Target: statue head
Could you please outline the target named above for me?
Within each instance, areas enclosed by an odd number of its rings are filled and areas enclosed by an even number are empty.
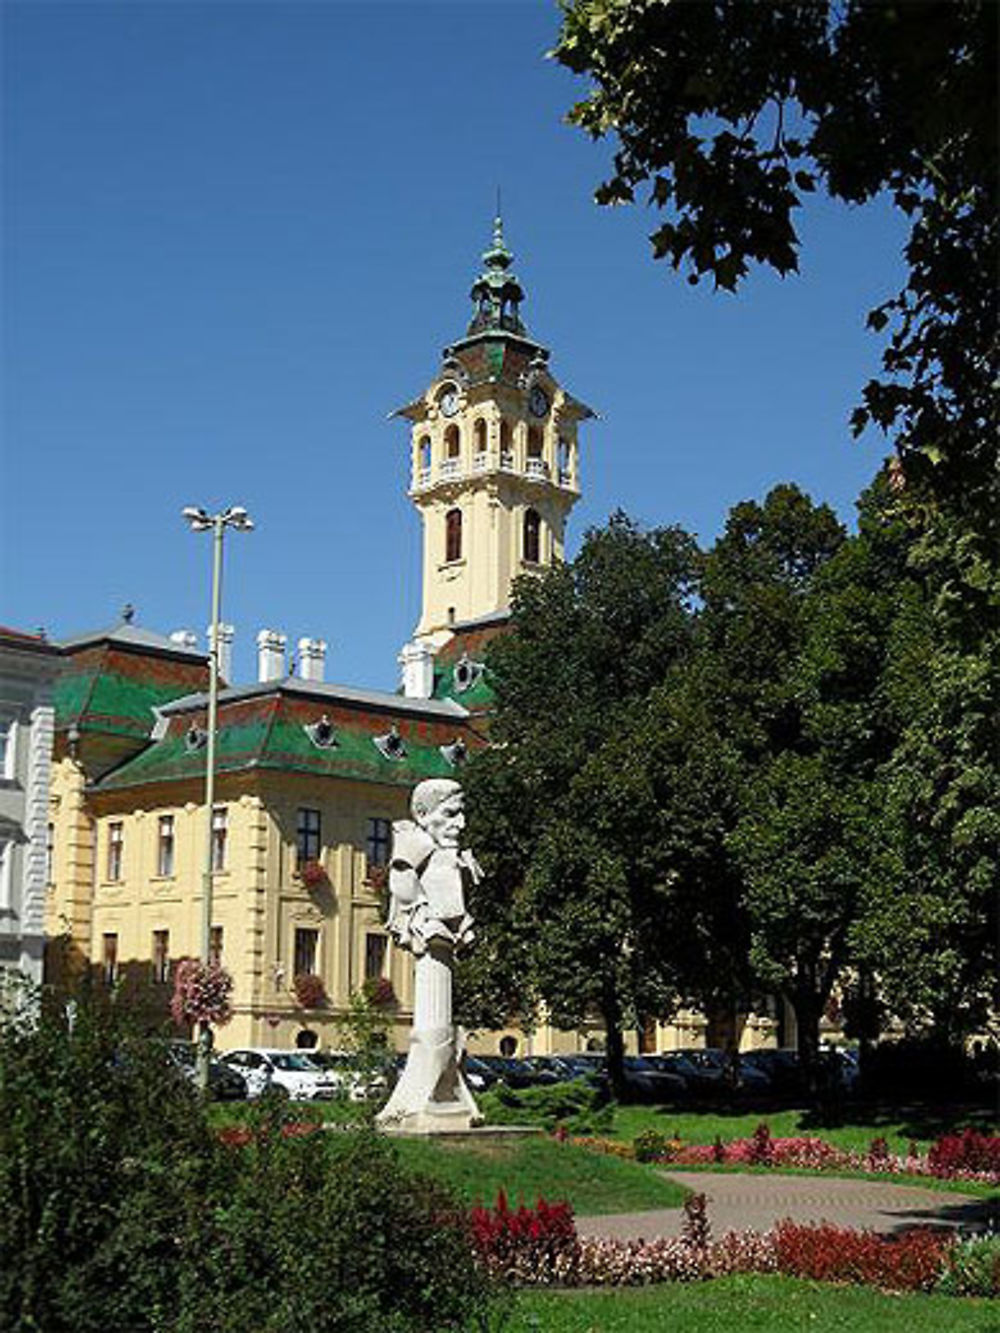
[[[417,784],[411,796],[411,811],[416,822],[441,847],[457,847],[465,826],[464,797],[460,783],[450,779],[429,779]]]

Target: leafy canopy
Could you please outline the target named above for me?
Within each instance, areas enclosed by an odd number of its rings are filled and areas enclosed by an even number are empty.
[[[785,274],[797,270],[799,245],[794,213],[817,188],[847,203],[863,204],[885,191],[910,222],[905,287],[867,316],[870,328],[888,331],[882,378],[869,381],[852,421],[857,434],[871,421],[894,436],[901,463],[898,480],[996,534],[998,524],[996,272],[997,8],[987,0],[812,0],[807,4],[709,0],[576,0],[566,5],[556,59],[594,81],[591,95],[571,109],[569,120],[594,136],[617,135],[613,175],[595,192],[599,204],[631,203],[642,190],[664,218],[651,237],[654,255],[687,272],[690,283],[710,275],[718,288],[734,291],[755,262]]]

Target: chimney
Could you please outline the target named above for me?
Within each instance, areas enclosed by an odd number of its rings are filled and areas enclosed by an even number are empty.
[[[304,680],[320,682],[324,680],[327,644],[323,639],[299,638],[297,645],[298,673],[300,678]]]
[[[197,651],[197,636],[193,631],[186,629],[179,629],[170,633],[169,637],[170,641],[182,648],[182,649]]]
[[[285,678],[285,651],[287,643],[287,636],[277,630],[263,629],[257,634],[258,662],[258,682],[265,682]]]
[[[434,682],[434,661],[435,649],[419,639],[405,644],[397,658],[401,668],[401,681],[404,697],[429,699],[433,694]]]
[[[217,660],[219,675],[227,684],[232,683],[232,665],[234,630],[234,626],[226,623],[219,623],[219,636]],[[212,629],[210,625],[206,631],[210,652],[213,646],[212,641]]]

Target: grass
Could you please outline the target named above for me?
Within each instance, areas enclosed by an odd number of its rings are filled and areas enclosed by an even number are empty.
[[[691,1284],[666,1284],[654,1287],[560,1292],[518,1292],[509,1319],[501,1325],[502,1333],[634,1333],[767,1333],[940,1333],[999,1333],[1000,1315],[996,1302],[922,1294],[889,1295],[863,1288],[829,1285],[776,1276],[750,1275]]]
[[[613,1137],[628,1141],[644,1130],[651,1129],[672,1135],[676,1132],[685,1141],[698,1144],[712,1143],[718,1135],[723,1142],[750,1137],[760,1121],[766,1121],[774,1137],[795,1137],[805,1135],[820,1137],[843,1149],[865,1152],[875,1137],[885,1137],[891,1151],[905,1153],[910,1142],[917,1142],[924,1151],[939,1135],[959,1131],[968,1126],[987,1132],[996,1132],[996,1122],[983,1111],[945,1113],[922,1109],[883,1109],[868,1107],[852,1109],[849,1117],[822,1117],[814,1110],[732,1111],[724,1110],[697,1112],[645,1106],[620,1106],[615,1111]]]
[[[568,1201],[580,1216],[680,1207],[688,1192],[642,1165],[539,1136],[473,1143],[462,1141],[442,1142],[423,1139],[398,1139],[395,1144],[403,1166],[426,1173],[450,1186],[466,1204],[493,1204],[502,1188],[513,1206],[522,1202],[532,1205],[540,1198]]]

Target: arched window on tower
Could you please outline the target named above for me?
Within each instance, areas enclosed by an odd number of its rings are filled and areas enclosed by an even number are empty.
[[[541,519],[538,511],[533,508],[529,508],[524,511],[523,526],[523,558],[526,563],[540,563],[541,533]]]
[[[528,433],[528,443],[527,450],[529,458],[541,458],[543,449],[543,438],[541,429],[538,427],[530,427]]]
[[[460,435],[458,425],[452,424],[446,428],[444,437],[446,458],[451,459],[458,459],[460,455]]]
[[[445,523],[446,532],[445,551],[445,559],[447,563],[461,559],[462,549],[462,511],[456,507],[446,514]]]
[[[424,436],[420,439],[418,447],[418,456],[419,484],[426,484],[430,481],[431,465],[431,443],[429,437]]]
[[[500,424],[500,435],[501,467],[508,469],[513,469],[513,445],[512,430],[509,421],[503,419]]]
[[[476,453],[484,453],[487,449],[487,422],[482,418],[478,418],[474,425],[474,447]]]

